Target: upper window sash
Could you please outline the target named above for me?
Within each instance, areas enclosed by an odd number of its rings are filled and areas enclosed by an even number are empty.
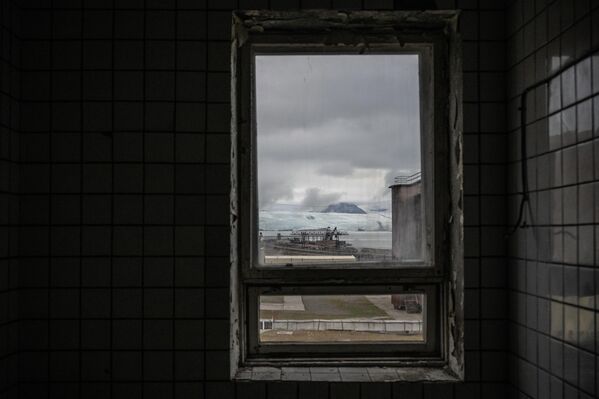
[[[447,102],[448,94],[446,76],[442,70],[446,65],[446,44],[441,36],[420,37],[409,43],[397,44],[370,42],[366,48],[360,42],[353,45],[316,45],[309,36],[301,36],[301,41],[293,44],[273,42],[273,37],[266,35],[249,38],[241,49],[237,67],[241,70],[238,98],[241,117],[238,133],[238,146],[240,150],[239,175],[240,197],[252,199],[239,203],[241,219],[240,228],[240,258],[245,275],[264,276],[270,271],[290,269],[284,266],[261,267],[258,257],[258,219],[256,135],[256,103],[254,59],[256,55],[273,54],[386,54],[419,54],[420,92],[421,158],[425,215],[424,228],[425,245],[424,258],[419,262],[383,261],[368,265],[369,268],[391,269],[395,268],[420,270],[420,275],[438,275],[445,269],[443,253],[447,250],[442,237],[446,237],[449,206],[446,192],[448,167],[442,165],[447,159]],[[319,269],[338,269],[365,268],[362,262],[343,264],[337,262],[332,264],[318,264]],[[310,268],[314,266],[294,265],[293,269]]]

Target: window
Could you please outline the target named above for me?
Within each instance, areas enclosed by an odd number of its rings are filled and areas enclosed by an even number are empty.
[[[235,12],[232,61],[232,223],[231,227],[232,331],[232,377],[247,379],[248,371],[265,366],[329,367],[408,366],[425,366],[434,371],[443,370],[447,379],[463,377],[462,310],[462,258],[461,89],[455,12],[338,12],[330,11],[278,12]]]
[[[289,53],[256,50],[254,58],[255,137],[258,220],[258,262],[263,266],[340,263],[358,263],[432,266],[432,227],[429,222],[435,213],[426,211],[427,205],[432,205],[432,157],[422,157],[421,151],[432,154],[433,139],[429,124],[420,120],[420,108],[431,109],[432,86],[426,83],[430,74],[431,48],[423,45],[410,45],[400,49],[392,48],[360,54],[334,53]]]

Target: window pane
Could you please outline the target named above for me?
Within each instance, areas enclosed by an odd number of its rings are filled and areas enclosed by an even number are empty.
[[[289,342],[293,343],[326,342],[423,342],[425,303],[423,294],[406,293],[389,295],[344,295],[260,296],[260,310],[259,333],[261,342]]]
[[[379,262],[383,261],[423,262],[425,244],[423,236],[424,216],[422,189],[419,57],[415,54],[337,55],[258,55],[255,60],[255,75],[259,225],[258,256],[261,263],[266,266],[329,263]]]

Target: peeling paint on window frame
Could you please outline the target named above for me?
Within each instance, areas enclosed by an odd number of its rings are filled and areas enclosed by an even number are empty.
[[[463,327],[463,271],[462,94],[460,41],[456,30],[459,13],[455,11],[348,11],[311,10],[290,12],[268,11],[237,11],[232,14],[231,91],[232,109],[231,132],[231,306],[231,335],[230,346],[231,378],[277,380],[282,373],[255,373],[260,368],[281,368],[347,367],[359,369],[376,366],[412,368],[420,373],[394,373],[398,377],[385,380],[464,380]],[[247,205],[253,196],[247,186],[253,180],[249,166],[255,162],[251,149],[243,139],[252,129],[251,102],[252,90],[248,72],[248,59],[242,53],[254,36],[280,47],[296,43],[299,49],[306,46],[354,52],[365,51],[377,45],[400,46],[411,43],[432,43],[436,52],[434,72],[436,81],[434,98],[435,136],[442,134],[445,141],[442,149],[435,147],[435,161],[443,166],[446,174],[440,176],[435,165],[435,177],[445,190],[435,189],[435,197],[446,209],[435,216],[435,227],[444,233],[435,245],[436,256],[444,266],[432,271],[391,269],[365,270],[344,270],[342,275],[335,269],[324,271],[298,270],[291,276],[280,269],[266,272],[251,269],[251,247],[247,225],[254,223],[251,209]],[[280,292],[300,292],[318,284],[342,292],[351,292],[351,287],[367,284],[384,292],[388,286],[403,287],[408,291],[430,283],[436,284],[439,290],[436,312],[440,337],[435,357],[426,352],[417,357],[401,351],[390,354],[365,346],[359,351],[333,351],[336,355],[295,357],[284,353],[259,356],[251,348],[248,330],[251,326],[249,292],[256,289]]]

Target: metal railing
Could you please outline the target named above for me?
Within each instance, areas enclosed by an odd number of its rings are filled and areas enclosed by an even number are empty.
[[[411,175],[404,175],[396,176],[394,179],[394,183],[398,185],[409,185],[417,182],[421,180],[421,171],[419,171]]]

